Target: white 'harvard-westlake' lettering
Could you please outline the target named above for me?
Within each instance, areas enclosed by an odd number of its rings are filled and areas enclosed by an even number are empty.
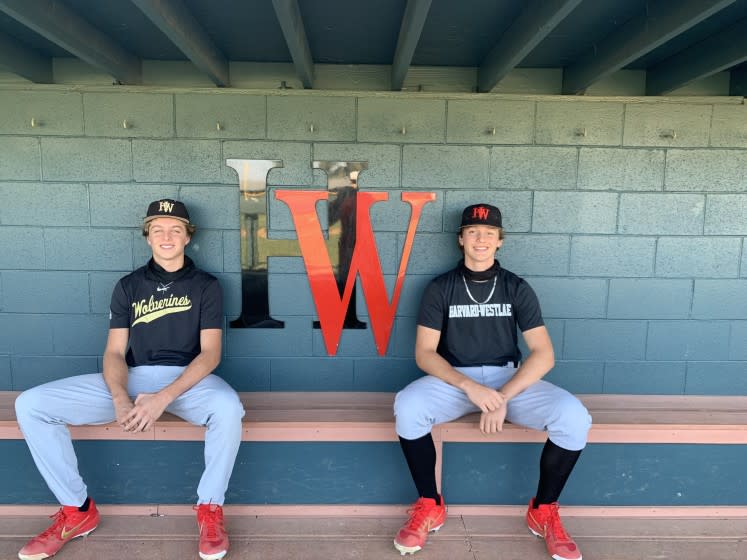
[[[458,318],[463,317],[467,318],[478,317],[508,317],[512,315],[512,304],[471,304],[467,305],[449,305],[449,318]]]

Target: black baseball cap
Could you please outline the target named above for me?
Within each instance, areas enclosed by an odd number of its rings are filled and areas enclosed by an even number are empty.
[[[169,217],[177,219],[190,224],[190,218],[186,206],[182,202],[171,199],[163,199],[154,201],[149,204],[146,216],[143,223],[147,223],[155,218],[164,217]]]
[[[467,207],[463,210],[460,229],[468,226],[477,225],[484,225],[493,227],[502,228],[502,218],[500,210],[495,206],[488,204],[475,204]]]

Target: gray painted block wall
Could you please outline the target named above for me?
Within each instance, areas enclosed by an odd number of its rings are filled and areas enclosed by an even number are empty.
[[[454,239],[460,208],[477,200],[495,203],[504,211],[507,238],[499,257],[505,267],[527,278],[539,294],[559,362],[547,379],[580,393],[746,394],[747,380],[747,111],[738,98],[585,98],[411,94],[341,94],[326,92],[195,92],[191,90],[112,91],[96,87],[3,86],[0,97],[0,390],[21,390],[41,382],[100,369],[111,289],[118,278],[144,262],[149,252],[136,227],[149,200],[169,196],[186,201],[200,229],[188,250],[197,263],[217,276],[224,286],[227,321],[240,313],[238,186],[235,172],[223,164],[226,158],[282,159],[285,167],[269,173],[269,187],[326,188],[326,177],[309,165],[313,159],[367,160],[370,168],[360,176],[360,189],[389,191],[389,201],[373,206],[372,217],[387,285],[392,287],[405,237],[408,206],[398,198],[404,190],[436,191],[438,199],[424,208],[386,358],[377,356],[371,330],[344,331],[337,357],[327,357],[320,331],[313,331],[314,304],[300,257],[277,257],[270,264],[270,303],[273,316],[286,322],[285,330],[227,329],[220,373],[239,390],[336,390],[393,391],[420,375],[411,357],[419,295],[428,279],[452,266],[459,256]],[[270,210],[271,237],[294,237],[291,215],[283,204],[273,200]],[[363,293],[358,289],[358,317],[368,321]]]

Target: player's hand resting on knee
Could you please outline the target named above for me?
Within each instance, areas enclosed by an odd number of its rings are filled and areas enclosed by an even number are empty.
[[[119,401],[116,400],[113,402],[115,413],[116,422],[121,426],[124,427],[126,419],[133,407],[134,406],[132,402],[129,398],[124,398]]]
[[[506,401],[505,396],[501,392],[470,380],[470,382],[463,389],[470,401],[474,404],[484,413],[495,411],[504,405]]]
[[[132,432],[146,431],[151,428],[158,419],[163,413],[168,404],[167,397],[161,393],[140,393],[135,400],[135,405],[130,411],[122,424],[125,431]]]
[[[487,434],[497,433],[502,431],[506,415],[507,408],[505,404],[494,411],[490,412],[482,412],[480,419],[480,429],[482,433]]]

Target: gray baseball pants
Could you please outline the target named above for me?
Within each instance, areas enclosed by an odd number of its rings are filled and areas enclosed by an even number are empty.
[[[78,471],[77,460],[67,425],[105,424],[116,420],[111,394],[101,374],[88,374],[57,380],[32,388],[20,394],[15,403],[17,419],[37,467],[53,494],[62,505],[81,506],[89,493]],[[207,427],[204,448],[205,468],[197,490],[198,504],[207,503],[222,505],[240,443],[244,410],[236,392],[220,377],[210,374],[176,399],[167,407],[167,411],[193,424]],[[155,393],[173,382],[185,368],[180,366],[140,366],[129,369],[127,389],[133,401],[139,393]]]
[[[506,419],[513,424],[547,432],[550,440],[561,448],[577,452],[585,447],[591,423],[591,416],[581,402],[569,392],[548,382],[540,380],[509,401],[507,407]],[[430,432],[433,425],[451,421],[479,410],[468,398],[464,392],[431,375],[427,375],[412,382],[396,395],[394,406],[397,434],[404,439],[413,440],[424,436]],[[513,367],[482,366],[478,367],[458,367],[457,370],[484,385],[499,390],[517,370]]]

